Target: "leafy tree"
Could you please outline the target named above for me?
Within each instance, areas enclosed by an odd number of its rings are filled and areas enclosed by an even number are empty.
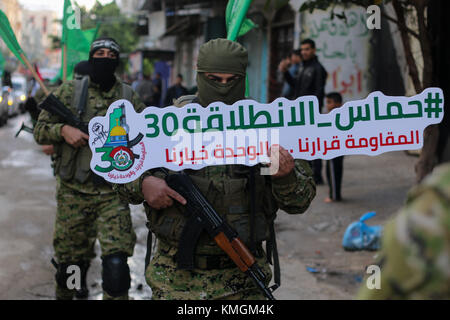
[[[152,75],[154,72],[154,61],[151,60],[147,58],[144,58],[143,63],[143,74],[146,75]]]
[[[114,38],[119,44],[121,48],[121,53],[131,53],[137,46],[139,37],[136,32],[136,26],[135,19],[127,17],[121,13],[116,1],[103,5],[97,1],[89,12],[85,8],[81,8],[81,25],[83,29],[95,28],[99,22],[100,26],[98,33],[98,37],[104,36]]]
[[[53,50],[61,48],[61,37],[56,35],[49,35],[48,38],[50,39],[51,43],[51,49]]]
[[[121,13],[116,1],[103,5],[98,0],[89,12],[85,7],[80,7],[77,2],[72,0],[72,4],[73,4],[80,8],[81,16],[81,26],[83,30],[90,29],[100,26],[97,37],[101,37],[102,36],[114,38],[120,45],[122,54],[127,54],[135,50],[137,46],[137,40],[139,37],[136,32],[136,24],[134,19],[126,16]],[[61,48],[61,37],[59,36],[50,35],[52,49]],[[61,19],[53,21],[55,23],[61,24]],[[126,65],[124,69],[128,68]]]

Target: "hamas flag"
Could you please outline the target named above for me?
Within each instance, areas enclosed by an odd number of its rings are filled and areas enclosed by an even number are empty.
[[[227,33],[227,39],[229,40],[236,41],[237,38],[244,35],[256,26],[250,19],[246,18],[246,15],[251,4],[252,0],[229,0],[226,9],[225,21],[226,25]],[[245,83],[246,81],[245,96],[249,98],[249,84],[248,75],[246,75]]]
[[[245,18],[250,5],[253,0],[229,0],[226,10],[225,21],[226,19],[227,39],[229,40],[236,41],[237,38],[244,35],[256,26],[249,18]]]
[[[76,13],[69,0],[64,0],[64,13],[62,23],[63,28],[61,42],[63,50],[62,51],[62,64],[60,72],[60,78],[63,79],[63,71],[66,67],[66,80],[73,80],[73,70],[76,64],[81,61],[89,59],[89,52],[91,43],[95,38],[97,34],[99,26],[95,28],[86,30],[81,30],[79,21],[77,21]],[[65,46],[66,54],[64,54],[64,48]],[[67,62],[64,61],[65,57],[67,58]]]

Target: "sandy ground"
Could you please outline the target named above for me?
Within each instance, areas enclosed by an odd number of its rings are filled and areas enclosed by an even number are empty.
[[[302,215],[289,215],[281,211],[276,221],[276,226],[282,273],[282,286],[274,293],[277,299],[352,299],[363,280],[365,267],[372,263],[376,252],[347,252],[342,249],[342,236],[347,226],[367,211],[376,211],[378,215],[367,224],[382,224],[397,211],[404,201],[408,190],[414,182],[414,158],[402,152],[393,152],[376,157],[356,156],[347,157],[344,161],[343,202],[328,204],[323,201],[327,194],[327,185],[318,186],[317,195],[307,212]],[[54,299],[53,284],[54,269],[50,262],[53,253],[52,244],[53,223],[56,210],[55,183],[50,166],[50,159],[42,153],[30,134],[23,132],[15,140],[14,135],[23,121],[28,121],[28,117],[23,115],[10,120],[7,126],[0,129],[0,299]],[[147,234],[144,215],[141,206],[133,206],[132,211],[134,227],[138,237],[135,254],[129,261],[132,272],[132,285],[129,295],[134,299],[149,299],[152,293],[143,276]],[[101,299],[101,261],[98,256],[93,262],[87,279],[91,293],[90,299]],[[317,273],[307,272],[307,267],[316,268]]]

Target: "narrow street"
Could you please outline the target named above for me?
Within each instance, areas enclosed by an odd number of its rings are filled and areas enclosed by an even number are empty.
[[[290,215],[280,212],[276,222],[277,235],[282,271],[282,286],[274,294],[279,299],[352,299],[358,287],[362,284],[365,266],[371,264],[376,252],[347,252],[342,249],[342,236],[347,226],[368,211],[376,211],[378,215],[367,224],[382,224],[393,215],[404,202],[406,195],[414,180],[414,163],[416,159],[401,152],[392,152],[377,157],[359,156],[346,157],[344,161],[343,196],[344,201],[340,203],[323,203],[329,188],[325,185],[318,186],[317,195],[307,212],[302,215]],[[50,262],[53,253],[52,244],[53,224],[56,210],[55,185],[49,157],[42,153],[30,134],[22,132],[18,138],[13,138],[23,121],[28,122],[28,115],[21,115],[9,121],[7,126],[0,129],[0,299],[53,299],[53,283],[54,269]],[[132,272],[132,283],[130,295],[133,299],[149,299],[152,294],[143,277],[146,240],[145,218],[141,206],[133,206],[132,211],[134,225],[138,238],[135,254],[129,261]],[[101,299],[100,257],[96,257],[89,272],[88,281],[92,299]],[[307,272],[307,266],[316,269],[317,273]]]

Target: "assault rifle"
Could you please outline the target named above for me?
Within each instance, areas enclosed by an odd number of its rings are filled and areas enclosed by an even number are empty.
[[[43,102],[38,106],[45,110],[53,115],[60,117],[63,121],[65,123],[80,130],[86,134],[89,134],[88,129],[88,125],[83,122],[66,107],[57,97],[50,93]]]
[[[183,172],[175,174],[170,174],[164,169],[161,170],[167,174],[166,179],[167,184],[187,200],[186,211],[189,215],[187,223],[181,234],[179,249],[177,255],[177,264],[180,269],[194,269],[194,253],[198,238],[204,229],[221,249],[226,253],[242,272],[246,273],[269,300],[275,300],[272,294],[273,288],[266,288],[265,281],[266,278],[251,252],[239,238],[237,233],[215,210],[203,195],[188,175]]]
[[[57,97],[50,93],[45,100],[39,105],[40,108],[45,110],[53,115],[60,117],[64,123],[76,128],[89,135],[88,124],[82,121],[77,116],[73,114],[71,110],[66,107]],[[139,133],[135,138],[127,142],[127,147],[130,148],[139,143],[143,138],[143,134]],[[135,158],[139,158],[139,155],[134,154]],[[123,108],[125,107],[121,106]]]
[[[69,125],[78,129],[87,134],[88,134],[88,127],[86,123],[84,123],[67,108],[65,106],[57,97],[50,93],[47,97],[38,107],[45,110],[51,114],[60,117],[63,121]],[[33,128],[27,127],[23,122],[22,125],[18,132],[16,134],[16,138],[20,133],[21,131],[25,131],[33,134]]]

